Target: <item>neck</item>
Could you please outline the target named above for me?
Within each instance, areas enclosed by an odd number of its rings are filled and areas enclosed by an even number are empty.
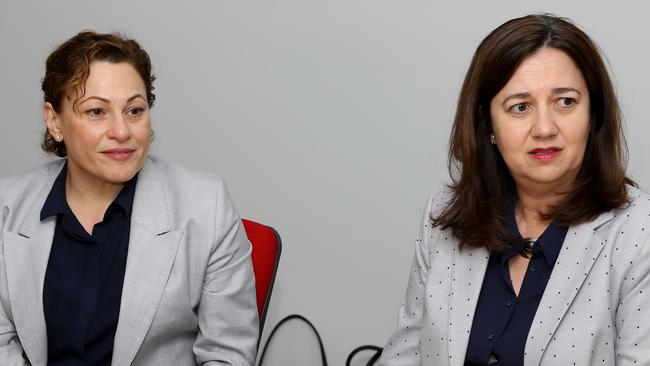
[[[544,214],[549,212],[551,207],[559,203],[564,195],[553,192],[545,192],[533,190],[522,189],[521,187],[517,187],[517,194],[518,200],[515,212],[516,221],[520,234],[524,237],[533,238],[537,238],[541,235],[552,220],[543,216]]]
[[[117,196],[124,185],[123,183],[114,183],[99,181],[95,179],[88,179],[76,169],[69,164],[66,180],[66,200],[71,207],[82,207],[86,210],[95,211],[99,211],[103,213],[110,204]]]

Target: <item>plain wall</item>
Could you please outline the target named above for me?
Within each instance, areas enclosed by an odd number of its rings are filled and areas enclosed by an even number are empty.
[[[647,191],[650,187],[648,102],[650,79],[650,33],[647,23],[648,5],[640,2],[544,1],[531,6],[520,1],[458,2],[362,0],[190,1],[1,1],[0,6],[0,132],[0,176],[27,171],[49,159],[38,147],[44,128],[40,87],[45,58],[54,47],[82,29],[122,32],[139,40],[150,53],[155,67],[157,101],[152,113],[156,135],[152,154],[225,177],[241,215],[274,226],[282,235],[284,249],[264,334],[284,316],[298,312],[312,320],[323,336],[331,365],[341,365],[352,348],[367,343],[382,345],[392,331],[407,280],[416,228],[427,196],[449,179],[446,168],[447,139],[460,86],[473,52],[482,38],[505,20],[533,12],[551,12],[571,18],[598,42],[608,58],[625,115],[630,154],[629,172]],[[317,345],[305,326],[296,323],[279,332],[267,356],[266,365],[318,365]]]

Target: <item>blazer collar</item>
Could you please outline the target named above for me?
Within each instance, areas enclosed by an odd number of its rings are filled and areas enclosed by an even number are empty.
[[[161,234],[171,229],[171,222],[167,205],[167,199],[161,170],[148,158],[139,174],[133,206],[132,220],[138,223],[153,234]],[[41,210],[56,178],[65,164],[65,158],[48,165],[47,177],[19,227],[18,232],[21,236],[29,238],[41,227],[40,215]],[[150,209],[157,206],[157,209]]]
[[[129,247],[118,326],[114,342],[113,365],[129,365],[135,356],[151,324],[171,269],[182,233],[172,229],[166,186],[161,170],[149,158],[139,174],[133,206]],[[40,221],[40,212],[56,178],[64,165],[65,159],[46,165],[46,177],[17,227],[17,232],[3,231],[4,250],[7,278],[14,324],[24,350],[33,366],[44,366],[47,362],[47,335],[42,303],[44,279],[56,223],[55,215]]]
[[[449,310],[449,337],[448,341],[450,361],[451,366],[463,366],[473,320],[473,316],[481,289],[490,254],[485,248],[465,248],[461,250],[454,248],[453,272],[451,282]]]
[[[15,233],[5,229],[2,234],[3,238],[5,265],[10,302],[15,327],[22,346],[32,365],[37,366],[44,366],[47,361],[47,347],[46,328],[42,303],[44,279],[56,223],[56,217],[50,217],[40,221],[40,212],[47,196],[64,163],[64,159],[45,166],[45,176],[33,199],[23,214]]]
[[[17,232],[22,236],[29,238],[40,229],[41,223],[41,217],[40,213],[52,187],[56,179],[65,165],[66,159],[61,159],[46,165],[45,179],[31,204],[18,228]]]
[[[128,254],[121,301],[118,325],[114,341],[112,365],[131,365],[145,338],[154,318],[174,262],[183,232],[174,230],[171,223],[169,200],[163,172],[149,159],[139,174],[133,206]]]
[[[165,189],[166,185],[162,172],[158,166],[148,159],[139,173],[133,205],[132,212],[132,221],[138,223],[152,234],[157,235],[170,231],[172,227],[171,222],[167,193]]]
[[[597,233],[598,228],[613,218],[613,214],[609,211],[598,216],[595,220],[569,228],[560,253],[537,310],[527,340],[524,361],[525,365],[538,365],[544,352],[563,318],[605,245],[605,241]]]
[[[598,216],[595,220],[569,228],[556,263],[539,306],[529,333],[526,346],[525,365],[537,365],[544,351],[560,321],[572,302],[604,245],[604,241],[597,236],[596,229],[612,219],[613,215],[610,211]],[[486,248],[465,248],[461,251],[457,247],[454,251],[453,269],[449,308],[449,364],[453,366],[463,366],[475,310],[490,255]],[[576,258],[587,258],[577,265],[575,265]]]

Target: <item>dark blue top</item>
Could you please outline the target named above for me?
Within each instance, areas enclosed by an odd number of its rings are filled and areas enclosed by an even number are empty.
[[[512,366],[524,364],[524,350],[527,336],[540,301],[562,246],[568,228],[552,222],[534,244],[532,257],[529,263],[518,297],[515,294],[510,278],[508,261],[522,250],[523,245],[516,245],[500,253],[495,253],[490,256],[475,313],[466,355],[465,364],[470,366],[487,365]],[[520,237],[515,218],[514,206],[510,205],[506,210],[506,225],[516,236]]]
[[[66,188],[67,162],[54,183],[41,211],[41,220],[53,215],[57,215],[56,227],[44,282],[43,303],[47,332],[48,366],[96,365],[110,365],[119,314],[122,288],[125,272],[129,238],[131,212],[137,179],[137,175],[125,185],[116,198],[107,209],[102,222],[96,224],[91,235],[87,233],[67,204]]]

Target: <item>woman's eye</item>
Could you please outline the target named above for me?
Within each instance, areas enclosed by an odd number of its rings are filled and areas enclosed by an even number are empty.
[[[86,114],[89,116],[93,118],[97,118],[102,116],[104,111],[100,108],[92,108],[88,110],[87,109]]]
[[[574,105],[576,102],[577,101],[573,98],[566,97],[564,98],[560,98],[559,101],[560,106],[566,107]]]
[[[526,103],[519,103],[510,107],[510,111],[511,111],[516,114],[520,114],[526,112],[529,108],[528,104]]]
[[[131,116],[132,117],[137,117],[143,114],[144,110],[144,108],[139,107],[135,107],[133,108],[132,108],[127,111],[127,115]]]

